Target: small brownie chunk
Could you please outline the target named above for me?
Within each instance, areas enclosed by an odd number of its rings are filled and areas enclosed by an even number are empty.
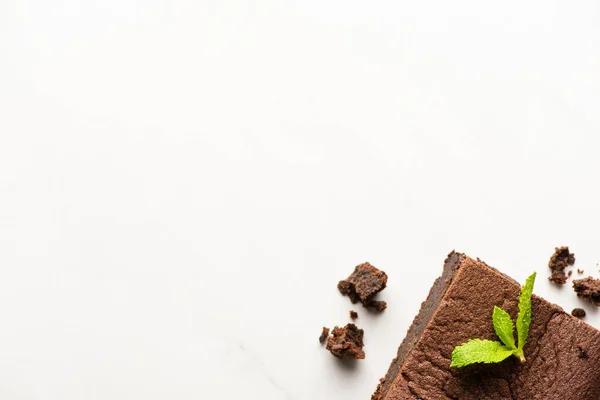
[[[548,265],[551,270],[551,277],[547,278],[551,281],[560,284],[565,284],[567,280],[567,276],[564,271],[566,267],[574,264],[575,260],[575,255],[569,252],[568,246],[556,247],[554,252],[549,261]]]
[[[364,345],[363,340],[364,330],[357,328],[355,324],[349,323],[345,327],[341,328],[337,326],[333,329],[332,334],[328,339],[326,348],[336,357],[339,358],[364,359],[366,355],[362,349]]]
[[[329,328],[325,327],[323,327],[322,330],[322,332],[319,338],[319,342],[322,344],[325,342],[329,335]]]
[[[578,296],[583,298],[596,305],[600,306],[600,279],[595,279],[591,277],[586,278],[573,281],[573,287]]]
[[[581,319],[585,317],[586,316],[586,312],[584,309],[580,308],[576,308],[572,310],[571,315],[572,315],[577,318]]]
[[[350,310],[349,313],[351,319],[354,320],[358,318],[358,313],[356,311],[352,310]]]
[[[577,269],[577,273],[580,275],[584,273],[584,270],[580,269]]]
[[[384,302],[372,300],[375,295],[386,287],[388,277],[386,273],[374,267],[370,263],[366,262],[355,267],[354,272],[345,280],[338,282],[338,289],[343,295],[347,295],[353,303],[361,302],[364,307],[374,308],[380,311],[386,308],[387,304]]]
[[[378,311],[382,311],[386,309],[387,307],[387,303],[384,301],[377,301],[371,300],[373,301],[368,302],[366,306],[367,307],[376,309]]]

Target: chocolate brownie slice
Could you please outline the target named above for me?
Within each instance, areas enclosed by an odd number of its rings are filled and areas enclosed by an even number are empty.
[[[532,298],[532,318],[528,340],[525,349],[526,363],[522,364],[513,356],[499,364],[478,364],[463,368],[449,368],[453,348],[472,338],[497,340],[491,320],[494,305],[506,309],[514,320],[518,312],[519,283],[482,262],[452,251],[446,260],[442,276],[437,279],[402,343],[386,375],[381,381],[372,400],[414,400],[418,399],[437,400],[455,399],[466,400],[569,400],[600,400],[600,331],[568,314],[560,308],[535,295]]]

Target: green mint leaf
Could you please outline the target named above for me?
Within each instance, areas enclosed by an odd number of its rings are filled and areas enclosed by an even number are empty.
[[[513,350],[517,348],[515,344],[514,335],[514,325],[512,320],[509,314],[501,308],[494,306],[493,315],[493,323],[494,329],[497,335],[501,340],[505,346]]]
[[[536,274],[535,272],[527,278],[525,283],[522,288],[519,300],[519,312],[517,317],[516,326],[518,334],[518,347],[519,353],[516,355],[522,360],[520,361],[525,362],[523,351],[527,338],[531,321],[531,315],[532,311],[531,298]]]
[[[502,361],[514,354],[513,349],[508,348],[498,341],[494,341],[477,339],[472,339],[455,348],[452,354],[451,367],[462,367],[476,363],[497,363]]]
[[[525,283],[522,287],[519,299],[519,311],[516,324],[518,340],[518,347],[515,346],[514,335],[514,326],[509,314],[505,311],[495,306],[492,315],[494,330],[502,342],[478,339],[472,339],[456,347],[452,353],[451,367],[462,367],[476,363],[498,363],[513,355],[519,358],[521,362],[525,362],[524,350],[531,322],[532,307],[531,300],[536,273],[535,272],[527,278]]]

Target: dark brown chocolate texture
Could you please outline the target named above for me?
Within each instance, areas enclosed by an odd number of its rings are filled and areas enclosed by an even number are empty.
[[[343,280],[338,283],[338,289],[343,295],[347,295],[353,303],[361,302],[364,307],[373,308],[380,311],[384,310],[387,306],[386,302],[373,300],[374,296],[386,287],[388,277],[386,273],[374,267],[370,263],[366,262],[355,267],[354,271],[347,279]]]
[[[600,279],[595,279],[591,277],[588,277],[583,279],[573,281],[573,287],[577,295],[590,302],[600,306]]]
[[[358,313],[356,311],[352,310],[350,310],[349,313],[351,319],[354,320],[358,318]]]
[[[365,358],[365,354],[362,349],[364,345],[363,340],[364,331],[356,327],[356,325],[350,323],[341,328],[337,326],[333,329],[332,334],[328,339],[326,348],[336,357],[340,358],[363,359]]]
[[[498,340],[493,328],[491,316],[494,305],[503,308],[515,319],[518,312],[519,283],[482,262],[471,259],[463,254],[452,252],[446,260],[442,275],[434,284],[400,347],[396,356],[373,396],[372,400],[548,400],[600,400],[600,331],[570,315],[560,308],[535,295],[532,298],[532,319],[525,351],[526,363],[521,364],[514,356],[499,364],[475,365],[463,368],[450,368],[451,353],[455,347],[473,338]]]
[[[378,311],[382,311],[386,309],[387,307],[387,303],[384,301],[377,301],[373,300],[369,302],[364,306],[366,307],[374,309]]]
[[[574,308],[571,313],[574,317],[581,319],[585,317],[586,316],[586,312],[584,309],[580,308]]]
[[[326,341],[330,331],[329,328],[323,326],[321,334],[319,338],[319,341],[322,345]]]
[[[582,359],[585,359],[589,358],[587,352],[585,345],[581,344],[578,344],[577,347],[578,353],[578,357]]]
[[[554,252],[549,261],[548,265],[551,270],[551,275],[548,279],[553,282],[560,284],[565,284],[567,280],[567,276],[565,272],[566,267],[574,264],[575,260],[575,255],[569,252],[568,246],[556,247]]]

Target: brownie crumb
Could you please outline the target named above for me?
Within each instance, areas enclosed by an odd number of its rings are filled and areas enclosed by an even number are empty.
[[[373,300],[368,303],[367,303],[366,307],[374,309],[378,311],[382,311],[386,309],[387,307],[387,303],[384,301],[373,301]]]
[[[572,270],[569,270],[567,275],[569,276],[567,277],[571,277],[573,272]]]
[[[351,319],[354,320],[358,318],[358,313],[356,311],[352,310],[350,310],[349,313]]]
[[[363,340],[364,331],[356,327],[356,325],[350,323],[341,328],[337,326],[333,329],[332,334],[328,339],[326,348],[337,358],[343,358],[364,359],[366,355],[362,349],[364,345]]]
[[[547,278],[551,281],[560,284],[565,284],[567,280],[567,276],[564,271],[567,266],[574,264],[575,260],[575,255],[569,252],[568,246],[556,247],[554,252],[549,261],[548,265],[551,270],[551,277]]]
[[[580,344],[579,344],[576,346],[578,351],[578,357],[581,359],[588,359],[589,357],[587,353],[587,350]]]
[[[586,313],[584,309],[580,308],[576,308],[572,310],[571,314],[575,317],[579,318],[580,319],[584,318],[586,315]]]
[[[319,338],[319,342],[322,344],[325,342],[329,335],[329,328],[325,327],[323,327],[322,330],[322,332]]]
[[[573,281],[573,287],[577,295],[590,302],[596,305],[600,306],[600,279],[595,279],[591,277],[586,278]]]
[[[584,273],[584,270],[578,269],[577,268],[577,273],[580,275]]]
[[[374,296],[386,287],[388,277],[386,273],[374,267],[370,263],[366,262],[355,267],[354,272],[345,280],[338,282],[338,289],[343,295],[347,295],[353,303],[361,302],[363,307],[374,308],[380,311],[386,308],[387,303],[373,300]]]

